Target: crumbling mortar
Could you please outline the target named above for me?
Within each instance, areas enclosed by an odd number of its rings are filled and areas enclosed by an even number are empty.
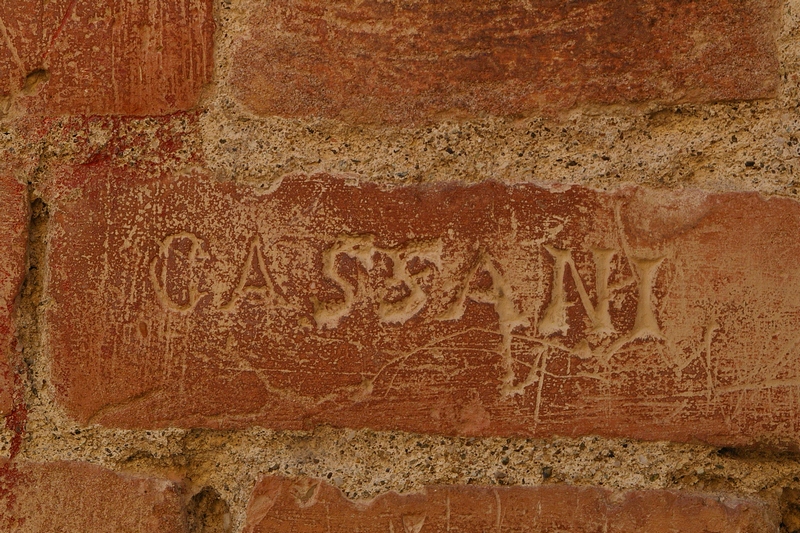
[[[91,124],[85,139],[75,139],[65,126],[72,119],[58,119],[43,139],[33,141],[21,134],[8,143],[22,151],[41,153],[29,186],[32,216],[28,269],[15,319],[23,352],[28,419],[18,461],[82,460],[122,472],[187,480],[187,499],[210,486],[229,504],[235,532],[242,529],[249,493],[262,474],[319,477],[341,488],[350,498],[367,499],[390,490],[414,492],[429,484],[535,485],[557,483],[604,486],[615,489],[673,489],[762,497],[776,506],[784,489],[800,490],[800,453],[720,449],[700,444],[681,444],[592,437],[539,439],[454,437],[322,427],[309,432],[277,432],[260,428],[232,431],[200,429],[127,430],[76,426],[56,404],[49,378],[50,354],[47,349],[45,320],[46,246],[50,235],[49,208],[40,198],[49,168],[62,162],[80,163],[105,145],[120,123],[98,120]],[[184,156],[166,162],[173,171],[191,163],[194,152],[203,152],[206,165],[217,178],[264,188],[291,172],[333,172],[390,185],[447,180],[473,182],[486,179],[584,185],[602,189],[633,183],[655,188],[697,187],[724,191],[738,190],[800,198],[794,172],[800,171],[800,115],[797,111],[799,58],[798,33],[799,0],[785,1],[778,45],[783,81],[776,101],[672,106],[624,106],[574,109],[558,118],[492,119],[443,123],[419,128],[353,127],[333,121],[251,117],[227,93],[228,56],[245,12],[242,0],[222,0],[216,4],[218,47],[215,86],[208,91],[198,133],[179,128],[189,145]],[[165,163],[153,148],[144,146],[116,154],[118,164]],[[162,125],[145,119],[126,124],[127,131],[153,137]],[[4,453],[9,454],[13,433],[6,430],[0,437]]]

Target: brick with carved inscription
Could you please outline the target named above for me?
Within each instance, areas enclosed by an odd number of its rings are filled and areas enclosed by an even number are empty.
[[[109,533],[132,532],[188,533],[186,516],[183,507],[183,486],[168,480],[119,474],[88,463],[70,462],[25,463],[0,461],[0,530],[18,533],[66,532]]]
[[[15,0],[0,4],[0,102],[5,110],[12,99],[35,115],[90,114],[122,114],[141,115],[164,114],[193,107],[198,101],[203,85],[210,81],[213,67],[213,36],[212,0],[156,1],[113,0],[108,2]]]
[[[634,189],[600,192],[579,187],[546,189],[530,184],[442,184],[384,188],[325,175],[287,177],[271,190],[218,182],[201,174],[157,176],[100,162],[61,171],[46,192],[52,213],[49,238],[45,328],[57,401],[80,423],[121,427],[308,428],[319,424],[464,435],[599,435],[736,445],[763,442],[793,446],[800,443],[800,369],[795,332],[800,313],[800,203],[786,199],[764,199],[756,194]]]
[[[264,533],[276,531],[342,533],[356,531],[362,532],[433,533],[452,531],[510,531],[522,533],[550,532],[579,533],[609,532],[618,533],[669,533],[674,532],[693,533],[724,532],[759,533],[778,530],[777,519],[762,502],[700,494],[684,494],[663,490],[645,490],[615,493],[604,488],[549,485],[536,487],[433,486],[416,493],[400,495],[393,493],[384,494],[366,502],[349,501],[339,490],[317,479],[265,477],[257,485],[250,499],[245,530],[249,533]]]
[[[699,1],[652,0],[629,2],[620,0],[491,2],[454,0],[397,2],[337,0],[322,3],[312,0],[278,0],[268,3],[250,0],[241,11],[248,13],[243,34],[235,39],[230,84],[239,100],[254,113],[292,117],[321,116],[356,122],[423,122],[441,117],[514,116],[539,111],[551,112],[576,106],[654,101],[668,103],[763,98],[775,95],[779,77],[775,40],[778,2],[773,0]]]
[[[12,408],[15,386],[14,372],[9,363],[17,347],[12,315],[25,271],[25,259],[29,218],[26,188],[15,180],[4,168],[0,168],[0,415],[6,415]]]

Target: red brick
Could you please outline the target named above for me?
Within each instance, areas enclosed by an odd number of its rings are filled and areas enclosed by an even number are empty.
[[[265,477],[256,487],[249,503],[245,533],[264,533],[278,531],[289,533],[316,533],[361,532],[434,533],[450,531],[487,531],[593,533],[601,531],[609,533],[665,533],[679,531],[683,533],[762,533],[778,531],[777,523],[765,506],[759,502],[697,494],[683,494],[661,490],[614,493],[603,488],[550,485],[537,487],[429,486],[421,493],[402,495],[389,493],[365,502],[351,502],[336,488],[318,480]]]
[[[326,176],[288,177],[273,192],[214,181],[199,174],[163,177],[100,163],[63,171],[47,192],[51,216],[46,327],[57,399],[78,422],[132,428],[176,426],[303,428],[319,424],[466,435],[601,435],[738,445],[765,441],[794,446],[800,445],[800,372],[796,327],[800,309],[800,203],[744,193],[714,194],[627,189],[607,194],[577,187],[549,192],[533,185],[445,184],[384,189]]]
[[[213,24],[211,0],[152,1],[114,0],[109,2],[16,0],[0,5],[0,28],[3,44],[0,48],[0,97],[4,94],[19,97],[30,113],[39,115],[88,114],[127,114],[138,115],[163,114],[193,107],[197,103],[202,86],[210,81],[212,70]]]
[[[29,218],[26,188],[0,169],[0,415],[5,415],[9,413],[13,405],[15,381],[14,374],[9,362],[17,347],[12,317],[16,300],[25,272],[25,259]]]
[[[539,110],[550,112],[579,105],[655,101],[667,103],[763,98],[775,94],[779,76],[774,35],[778,14],[775,0],[743,0],[703,1],[649,0],[634,2],[623,0],[484,2],[455,0],[421,2],[279,0],[251,3],[247,32],[237,43],[230,79],[236,95],[252,111],[262,115],[335,117],[358,122],[417,122],[440,116],[518,115]]]
[[[13,463],[5,462],[0,465],[0,528],[18,533],[71,532],[111,533],[133,532],[147,532],[170,533],[187,532],[187,522],[182,505],[183,501],[182,488],[173,482],[158,479],[134,477],[115,473],[90,464],[66,462],[40,463]]]

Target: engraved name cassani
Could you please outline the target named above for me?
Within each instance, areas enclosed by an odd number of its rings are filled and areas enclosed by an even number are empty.
[[[341,295],[339,299],[324,300],[312,295],[313,317],[318,328],[336,328],[341,320],[350,315],[356,304],[366,299],[371,301],[381,322],[388,324],[403,324],[426,308],[431,297],[425,282],[444,270],[442,244],[438,241],[413,241],[398,247],[386,248],[377,246],[373,235],[344,235],[322,253],[322,276],[336,286]],[[663,258],[625,257],[633,276],[624,283],[610,284],[616,251],[608,249],[593,249],[594,270],[594,302],[590,296],[590,287],[580,275],[572,251],[544,245],[543,249],[550,258],[552,265],[549,296],[541,310],[535,327],[542,336],[566,335],[570,329],[568,309],[579,304],[586,316],[584,334],[605,337],[618,333],[612,321],[610,309],[619,289],[631,283],[636,285],[636,309],[633,327],[625,334],[628,341],[637,338],[663,338],[653,305],[653,287]],[[183,314],[193,311],[210,292],[201,289],[199,280],[203,265],[209,258],[203,239],[188,231],[168,236],[160,243],[159,252],[149,265],[149,275],[156,297],[166,310]],[[503,327],[512,329],[529,324],[529,320],[518,312],[509,286],[495,260],[484,251],[478,251],[473,262],[458,281],[443,312],[433,318],[442,321],[457,320],[463,316],[467,301],[493,305]],[[256,238],[251,241],[247,255],[220,310],[233,312],[239,302],[249,295],[256,295],[265,301],[285,303],[278,291],[260,240]],[[345,258],[359,266],[368,277],[380,278],[381,290],[371,289],[367,280],[342,273],[341,262]],[[569,300],[567,275],[577,293],[576,301]],[[480,277],[485,282],[475,283]],[[392,296],[399,291],[401,296]]]

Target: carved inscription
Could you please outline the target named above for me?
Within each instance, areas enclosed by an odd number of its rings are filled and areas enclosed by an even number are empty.
[[[615,252],[611,250],[592,250],[594,256],[596,268],[596,288],[597,302],[596,306],[592,304],[575,265],[570,251],[546,246],[547,251],[552,255],[555,260],[551,299],[541,318],[538,326],[541,333],[547,335],[558,333],[566,333],[569,328],[566,315],[567,305],[567,300],[564,287],[564,276],[568,266],[580,297],[580,302],[592,322],[591,332],[602,335],[607,335],[615,332],[609,313],[609,302],[611,295],[608,285],[611,260]]]
[[[441,285],[443,245],[441,241],[413,242],[392,248],[376,246],[376,235],[343,235],[322,252],[322,274],[340,290],[343,296],[342,300],[325,301],[312,294],[314,320],[318,328],[336,328],[341,320],[349,316],[358,300],[367,300],[372,304],[381,322],[388,324],[403,324],[423,310],[431,295],[425,288],[436,277]],[[637,288],[637,306],[633,328],[627,333],[630,340],[638,338],[662,338],[652,301],[653,283],[664,257],[655,259],[628,258],[635,277],[616,285],[608,285],[616,250],[592,249],[595,267],[594,303],[578,271],[571,251],[544,245],[541,251],[546,251],[554,260],[549,302],[539,314],[538,331],[541,336],[566,335],[570,329],[566,310],[576,303],[568,301],[565,274],[570,273],[578,295],[578,301],[592,324],[584,333],[602,338],[618,334],[608,310],[616,292],[633,283]],[[511,329],[530,324],[530,317],[520,314],[511,287],[494,258],[481,249],[475,256],[463,279],[456,283],[456,289],[444,312],[433,318],[438,321],[453,321],[461,319],[469,301],[493,306],[502,328]],[[151,280],[156,297],[166,309],[180,313],[191,311],[208,292],[199,290],[196,277],[174,279],[181,297],[170,296],[167,289],[168,265],[171,254],[176,254],[175,243],[185,239],[191,244],[184,261],[192,268],[210,257],[203,249],[203,240],[186,231],[165,237],[159,248],[159,255],[151,261]],[[278,295],[258,237],[250,240],[249,249],[229,299],[220,309],[233,312],[238,301],[248,295],[255,295],[267,305],[277,304]],[[341,258],[348,258],[355,263],[357,271],[352,279],[342,274]],[[477,286],[476,279],[485,275],[487,283]],[[373,276],[379,279],[377,291],[370,281]],[[191,275],[196,273],[190,267],[187,272]]]
[[[157,299],[167,310],[184,313],[194,310],[200,299],[208,293],[199,290],[196,270],[198,263],[209,258],[203,247],[203,241],[190,232],[182,232],[165,237],[159,246],[159,254],[150,263],[150,279]],[[170,276],[169,279],[182,282],[172,294],[168,287],[168,274],[171,262],[179,262],[184,263],[184,276]],[[181,250],[177,245],[188,243],[188,250]]]
[[[278,295],[262,250],[263,246],[257,237],[251,241],[247,256],[237,283],[228,302],[221,308],[226,311],[232,311],[239,300],[249,295],[254,295],[269,303],[274,303]]]
[[[555,261],[550,302],[542,314],[538,326],[540,334],[549,335],[560,333],[565,334],[569,329],[566,310],[571,303],[567,302],[564,277],[568,267],[579,295],[579,301],[591,322],[588,333],[605,336],[616,333],[609,312],[609,305],[613,295],[621,286],[608,286],[612,259],[617,252],[613,250],[593,249],[596,273],[595,284],[596,304],[592,303],[582,279],[578,273],[571,251],[544,246]],[[635,271],[638,300],[635,323],[631,332],[633,338],[662,337],[652,304],[652,290],[654,279],[663,258],[647,259],[633,257],[628,259]]]
[[[466,435],[608,435],[650,439],[701,440],[731,446],[766,438],[799,440],[800,413],[793,398],[800,393],[800,362],[795,322],[800,313],[800,275],[791,258],[800,254],[800,245],[788,236],[800,233],[800,208],[794,203],[744,195],[672,196],[637,190],[603,193],[576,188],[553,192],[530,185],[416,186],[384,189],[325,176],[287,178],[271,192],[258,194],[248,187],[197,178],[138,178],[101,165],[85,169],[87,192],[56,197],[47,294],[54,303],[46,318],[55,389],[68,414],[81,422],[124,427],[307,428],[316,424]],[[111,214],[102,228],[85,228],[88,211]],[[781,253],[781,269],[775,269],[775,253]]]
[[[421,287],[421,280],[431,274],[432,269],[441,269],[441,242],[413,242],[397,248],[376,248],[374,235],[341,236],[335,244],[323,252],[323,272],[326,278],[334,282],[344,295],[343,302],[323,302],[313,296],[315,322],[322,327],[336,327],[339,321],[350,313],[357,297],[375,299],[381,322],[402,324],[414,316],[425,306],[428,296]],[[366,283],[354,284],[340,274],[338,263],[340,256],[348,257],[353,260],[369,274],[377,268],[376,261],[384,260],[388,273],[378,294],[371,293]]]

